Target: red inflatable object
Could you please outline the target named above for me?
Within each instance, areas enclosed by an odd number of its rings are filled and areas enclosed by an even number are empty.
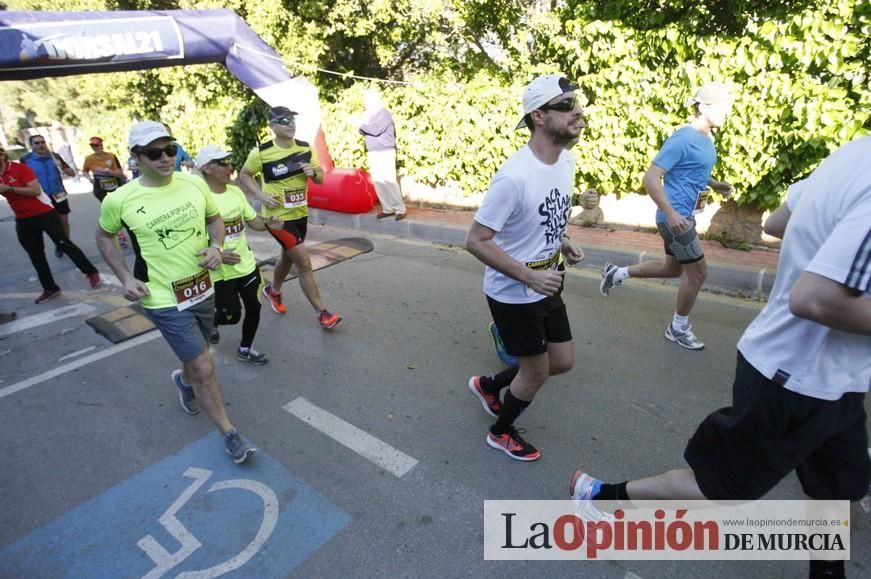
[[[369,211],[374,207],[376,200],[375,190],[368,172],[362,169],[332,168],[325,171],[324,182],[319,185],[309,181],[308,190],[309,197],[308,202],[309,206],[322,209],[347,213],[364,213]]]

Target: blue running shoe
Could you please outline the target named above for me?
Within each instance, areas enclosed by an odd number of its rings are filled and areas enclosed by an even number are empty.
[[[171,379],[178,389],[179,393],[179,401],[182,408],[187,414],[195,415],[201,411],[192,387],[184,383],[183,378],[183,373],[181,369],[175,369],[171,375]]]
[[[500,360],[507,365],[512,366],[518,365],[516,357],[509,354],[506,350],[495,322],[490,322],[488,329],[493,339],[496,352]]]

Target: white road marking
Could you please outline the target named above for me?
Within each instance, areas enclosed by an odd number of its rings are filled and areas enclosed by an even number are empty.
[[[97,309],[93,306],[86,303],[79,303],[29,316],[7,323],[0,327],[0,338],[28,329],[76,316],[82,316],[94,313]]]
[[[299,397],[282,407],[287,411],[341,444],[356,452],[397,477],[401,477],[414,467],[418,461],[375,437],[313,404],[303,397]]]
[[[128,340],[75,361],[6,387],[0,390],[0,399],[4,398],[25,389],[64,374],[91,363],[159,338],[161,334],[155,330],[149,332]]]
[[[61,362],[65,360],[77,357],[92,350],[96,349],[96,346],[90,346],[90,347],[79,350],[66,355],[58,359],[58,362]]]

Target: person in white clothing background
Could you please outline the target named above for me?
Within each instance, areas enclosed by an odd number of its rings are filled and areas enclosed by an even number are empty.
[[[398,221],[406,218],[406,210],[396,172],[396,146],[395,127],[392,115],[386,108],[378,91],[374,89],[367,89],[364,94],[365,114],[361,117],[353,117],[352,121],[364,136],[371,177],[381,206],[376,218],[381,219],[392,216]]]
[[[806,179],[789,188],[787,200],[766,222],[765,231],[783,238],[776,280],[766,307],[748,327],[739,342],[732,405],[712,413],[700,424],[683,453],[689,467],[642,479],[609,485],[577,470],[571,481],[572,496],[584,511],[592,500],[648,500],[667,499],[758,500],[794,469],[805,493],[812,499],[858,501],[866,494],[871,476],[864,402],[871,383],[871,162],[871,136],[848,143],[831,155]],[[811,561],[811,577],[845,577],[844,561]]]

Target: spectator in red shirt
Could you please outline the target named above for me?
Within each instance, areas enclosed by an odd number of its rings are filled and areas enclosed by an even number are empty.
[[[7,200],[16,218],[16,231],[20,243],[27,252],[36,271],[44,292],[34,301],[39,305],[58,296],[61,292],[52,275],[45,255],[43,233],[47,234],[59,249],[68,255],[80,271],[86,275],[92,288],[98,287],[101,283],[98,271],[79,248],[64,234],[60,218],[47,195],[43,193],[35,173],[28,166],[8,160],[4,149],[0,148],[0,192]]]

